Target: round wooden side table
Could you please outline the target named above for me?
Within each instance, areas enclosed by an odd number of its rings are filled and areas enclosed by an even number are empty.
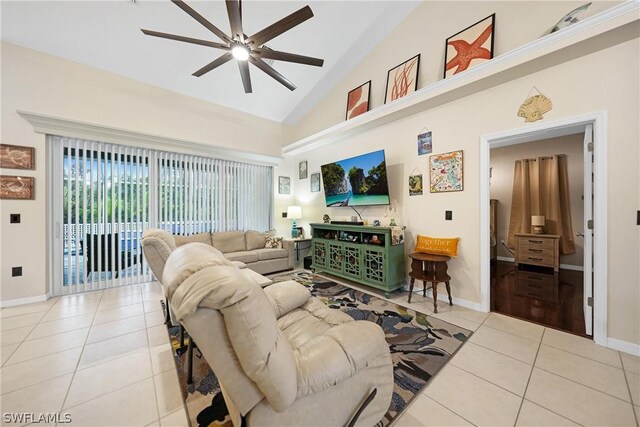
[[[449,256],[426,254],[428,253],[413,252],[409,256],[412,260],[410,276],[410,290],[408,302],[411,302],[411,298],[414,286],[415,279],[423,281],[423,294],[426,298],[427,282],[431,282],[432,286],[434,303],[434,313],[437,313],[437,287],[439,282],[445,283],[449,299],[449,305],[452,306],[452,301],[450,285],[450,277],[447,273],[447,261],[451,259]]]

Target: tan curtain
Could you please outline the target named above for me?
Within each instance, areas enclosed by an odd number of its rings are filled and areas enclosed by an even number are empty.
[[[536,159],[523,159],[515,162],[514,180],[512,198],[512,203],[508,237],[508,247],[515,248],[515,233],[531,233],[531,215],[543,215],[545,219],[545,233],[560,235],[560,253],[564,255],[575,253],[575,246],[571,216],[567,162],[567,155],[557,155],[550,157],[540,157]]]

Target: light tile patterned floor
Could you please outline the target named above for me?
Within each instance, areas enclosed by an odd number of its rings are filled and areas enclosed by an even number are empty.
[[[51,299],[45,302],[0,310],[1,336],[0,401],[2,412],[69,413],[76,426],[185,426],[187,422],[160,304],[162,293],[157,282]],[[595,345],[592,341],[497,314],[485,314],[441,302],[436,317],[474,331],[472,337],[395,422],[395,426],[464,426],[468,425],[551,426],[578,425],[636,425],[640,412],[640,358]],[[412,304],[406,304],[407,292],[393,294],[392,301],[432,315],[433,301],[415,292]]]

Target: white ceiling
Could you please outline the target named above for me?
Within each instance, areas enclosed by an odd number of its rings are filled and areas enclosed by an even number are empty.
[[[254,93],[245,95],[235,60],[229,62],[197,79],[190,74],[222,54],[220,50],[146,36],[141,33],[142,28],[220,42],[215,36],[171,2],[146,0],[88,1],[9,1],[1,0],[1,39],[5,41],[88,65],[214,103],[277,121],[291,124],[297,122],[371,50],[420,3],[415,1],[322,1],[307,2],[293,1],[242,1],[245,34],[252,34],[308,4],[314,12],[314,17],[267,43],[273,49],[322,58],[325,62],[322,68],[276,61],[274,67],[299,88],[292,92],[256,68],[250,67]],[[229,32],[226,9],[223,0],[187,1],[187,3],[224,32]]]

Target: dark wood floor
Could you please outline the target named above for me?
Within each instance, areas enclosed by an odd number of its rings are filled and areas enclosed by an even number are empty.
[[[586,337],[583,308],[583,273],[579,271],[565,270],[561,269],[559,274],[554,275],[552,269],[536,268],[517,269],[513,263],[509,262],[498,261],[491,264],[491,311],[523,319]]]

